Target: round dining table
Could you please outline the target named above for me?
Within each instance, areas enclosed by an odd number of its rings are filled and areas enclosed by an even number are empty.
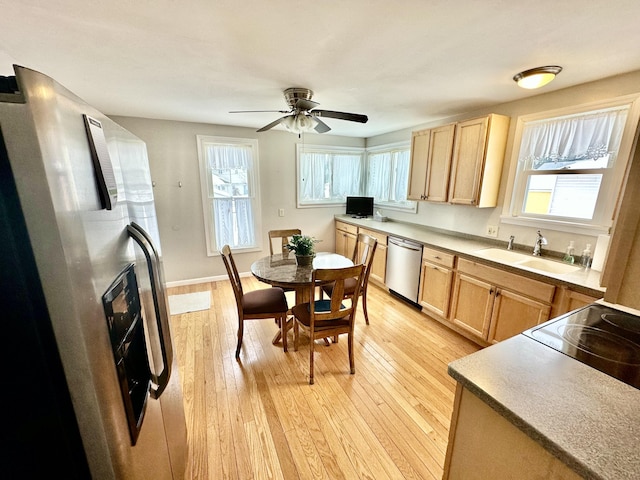
[[[279,253],[261,258],[251,265],[251,273],[260,281],[275,286],[293,290],[295,294],[295,304],[306,303],[310,301],[312,274],[314,269],[342,268],[355,265],[351,259],[338,254],[326,252],[317,252],[312,264],[304,266],[297,265],[294,253],[284,254]],[[274,345],[281,340],[282,331],[279,331],[273,340]],[[287,332],[286,326],[283,331]]]

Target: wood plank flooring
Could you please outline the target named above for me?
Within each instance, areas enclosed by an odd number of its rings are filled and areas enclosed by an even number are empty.
[[[237,317],[232,289],[227,280],[168,289],[169,295],[211,290],[212,300],[210,310],[170,316],[183,391],[188,433],[189,452],[186,478],[192,479],[376,479],[441,479],[456,383],[447,374],[448,362],[479,350],[478,346],[371,284],[368,293],[369,327],[365,324],[361,304],[358,308],[355,337],[356,375],[349,375],[346,335],[329,347],[319,340],[316,346],[315,385],[308,385],[309,341],[302,336],[299,351],[295,352],[290,331],[288,354],[270,342],[278,329],[273,320],[246,321],[240,361],[235,360]],[[250,277],[242,279],[245,291],[269,287]]]

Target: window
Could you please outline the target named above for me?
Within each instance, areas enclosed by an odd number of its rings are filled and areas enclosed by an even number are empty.
[[[256,233],[260,231],[259,226],[260,215],[257,188],[258,157],[257,140],[204,136],[197,135],[201,177],[201,188],[203,203],[207,252],[209,256],[216,255],[223,246],[227,244],[233,249],[257,249],[259,242]]]
[[[364,149],[297,145],[298,173],[298,206],[321,205],[332,205],[344,203],[346,196],[362,196],[362,190],[364,170],[363,159]]]
[[[577,108],[570,112],[555,112],[519,118],[517,128],[515,145],[520,144],[519,150],[514,152],[515,173],[512,172],[513,179],[510,205],[502,220],[507,223],[516,223],[539,226],[545,222],[561,230],[574,231],[581,229],[587,233],[608,230],[612,222],[617,195],[621,187],[625,169],[630,155],[631,144],[638,120],[638,100],[634,97],[608,102],[602,105]]]
[[[374,197],[376,205],[397,209],[407,209],[416,212],[416,202],[407,200],[410,165],[410,144],[400,144],[393,146],[389,145],[382,147],[367,150],[365,195]]]
[[[298,145],[297,155],[298,169],[298,206],[323,206],[344,204],[347,196],[374,196],[376,205],[397,209],[416,211],[416,202],[407,200],[410,153],[410,147],[408,143],[378,147],[368,150],[356,148]]]

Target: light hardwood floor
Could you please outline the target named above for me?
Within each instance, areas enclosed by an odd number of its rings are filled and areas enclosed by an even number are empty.
[[[171,316],[171,322],[183,390],[189,447],[187,478],[192,479],[376,479],[441,479],[456,383],[447,374],[447,363],[480,349],[476,345],[371,284],[368,293],[369,327],[365,324],[362,309],[359,304],[355,336],[355,375],[349,374],[346,336],[327,347],[319,340],[316,349],[315,385],[308,385],[309,342],[302,337],[299,351],[294,352],[292,337],[288,354],[270,342],[278,329],[273,320],[246,321],[240,361],[234,359],[237,325],[237,317],[232,289],[228,281],[169,288],[169,295],[211,290],[211,310]],[[245,290],[269,287],[248,276],[242,279]]]

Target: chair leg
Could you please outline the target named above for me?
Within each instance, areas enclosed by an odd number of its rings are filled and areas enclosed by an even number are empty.
[[[366,291],[364,291],[362,297],[362,301],[363,309],[366,325],[369,325],[368,312],[367,313]]]
[[[313,332],[310,332],[310,367],[309,384],[312,385],[314,384],[314,343],[315,343],[314,339]]]
[[[353,341],[353,332],[349,332],[348,335],[348,350],[349,354],[350,372],[351,374],[355,374],[355,364],[354,360]]]
[[[299,341],[299,327],[295,317],[291,320],[293,321],[294,343],[294,351],[298,351]]]
[[[279,321],[281,325],[281,333],[283,346],[283,350],[285,353],[288,351],[287,336],[288,329],[287,320],[287,315],[285,314],[280,317]]]
[[[236,359],[239,359],[242,342],[243,336],[243,320],[239,320],[239,324],[237,336],[238,338],[237,346],[235,355]]]

